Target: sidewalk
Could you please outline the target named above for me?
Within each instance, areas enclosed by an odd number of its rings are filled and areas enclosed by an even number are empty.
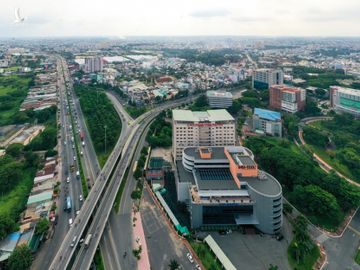
[[[136,212],[135,214],[133,211],[132,216],[132,220],[134,225],[133,230],[133,249],[138,249],[141,245],[141,249],[140,258],[138,261],[138,269],[141,270],[150,270],[150,263],[148,254],[148,250],[146,242],[146,240],[142,223],[141,218],[140,212]]]

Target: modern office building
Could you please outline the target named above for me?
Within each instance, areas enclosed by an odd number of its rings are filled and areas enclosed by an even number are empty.
[[[262,232],[272,234],[279,232],[282,225],[282,188],[279,182],[271,175],[259,169],[250,150],[241,146],[226,146],[222,147],[188,147],[183,150],[182,160],[176,162],[176,183],[178,200],[187,203],[189,211],[191,227],[194,229],[235,228],[242,225],[253,225]]]
[[[256,108],[255,107],[252,119],[252,130],[256,133],[264,134],[278,137],[282,137],[282,127],[281,114],[278,112],[268,110],[264,109]]]
[[[206,92],[206,93],[209,105],[212,108],[220,108],[225,109],[230,107],[231,105],[232,107],[232,95],[230,92],[222,91],[216,91],[210,90]]]
[[[200,112],[187,110],[172,110],[173,118],[173,136],[172,140],[173,150],[173,156],[174,160],[181,160],[183,148],[190,146],[226,146],[235,144],[235,119],[224,109],[219,110],[209,110],[204,112]]]
[[[352,114],[359,119],[360,115],[360,90],[353,89],[336,86],[331,86],[330,89],[330,99],[331,107],[333,107],[336,111],[340,112],[344,112]]]
[[[252,78],[252,87],[258,89],[267,89],[271,87],[272,85],[276,85],[283,84],[284,82],[284,74],[282,70],[268,69],[258,69],[254,71]]]
[[[87,73],[101,72],[103,69],[103,61],[102,57],[87,57],[85,58],[84,67],[84,72]]]
[[[270,107],[274,109],[282,110],[287,112],[294,113],[301,110],[305,107],[306,101],[306,90],[301,88],[284,85],[274,85],[269,88],[270,103]]]

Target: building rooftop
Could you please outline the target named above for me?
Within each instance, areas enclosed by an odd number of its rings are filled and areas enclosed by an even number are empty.
[[[48,191],[50,192],[45,192],[38,194],[30,196],[29,196],[27,204],[29,205],[35,203],[42,203],[40,202],[51,200],[53,191]]]
[[[199,190],[237,190],[238,188],[232,177],[232,176],[228,168],[221,168],[217,169],[198,169],[193,172],[193,177]]]
[[[221,110],[209,110],[205,112],[196,111],[184,110],[173,110],[173,120],[177,121],[194,122],[206,122],[227,121],[234,121],[234,118],[229,114],[227,110],[223,109],[219,109]]]
[[[222,91],[218,91],[210,90],[206,92],[207,97],[223,97],[232,98],[232,94],[230,92]]]
[[[353,95],[360,96],[360,90],[356,89],[348,88],[337,86],[330,86],[330,88],[336,88],[337,90],[342,92],[343,93]]]
[[[264,119],[271,121],[280,121],[281,119],[281,114],[278,112],[273,111],[259,108],[255,108],[254,111],[254,115],[256,115],[263,119]]]

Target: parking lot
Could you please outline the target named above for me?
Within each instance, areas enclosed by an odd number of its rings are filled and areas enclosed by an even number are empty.
[[[260,234],[245,235],[237,231],[231,233],[226,235],[220,235],[219,232],[211,232],[212,236],[237,269],[244,269],[261,270],[268,269],[271,264],[278,266],[278,269],[284,270],[291,269],[288,263],[287,254],[287,249],[291,235],[290,228],[286,221],[283,228],[284,239],[278,241],[273,237],[269,235],[258,235]]]

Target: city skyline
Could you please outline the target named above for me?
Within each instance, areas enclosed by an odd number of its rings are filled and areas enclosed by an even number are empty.
[[[141,0],[122,3],[112,0],[107,0],[96,3],[90,3],[82,0],[74,2],[67,0],[55,3],[42,0],[28,2],[21,0],[12,1],[3,0],[0,12],[0,37],[47,37],[70,36],[113,36],[117,37],[130,36],[184,36],[211,35],[258,36],[360,36],[360,30],[354,26],[360,23],[360,19],[357,15],[360,11],[360,2],[353,0],[342,2],[320,0],[315,2],[307,0],[301,2],[293,1],[275,0],[267,1],[261,0],[243,3],[232,0],[228,0],[221,2],[204,0],[193,2],[189,0],[170,3],[164,0],[146,1]],[[21,15],[25,17],[25,23],[14,24],[14,8],[20,8]]]

